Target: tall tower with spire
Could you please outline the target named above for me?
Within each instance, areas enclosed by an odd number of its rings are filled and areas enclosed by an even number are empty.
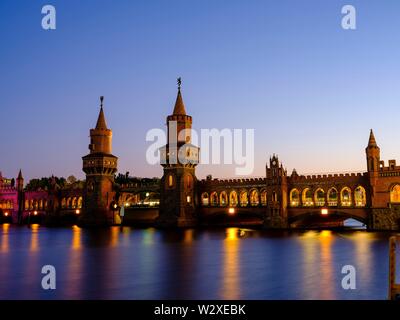
[[[114,186],[114,175],[117,170],[117,164],[118,158],[112,154],[112,131],[107,126],[103,108],[103,95],[100,99],[100,110],[97,122],[95,128],[90,130],[90,135],[89,154],[83,157],[83,170],[86,175],[86,182],[85,184],[82,215],[79,222],[83,225],[105,225],[110,224],[113,220],[113,211],[111,205],[115,197]]]
[[[379,176],[380,162],[381,164],[380,157],[380,149],[378,146],[372,128],[370,132],[368,144],[365,150],[366,150],[367,169],[369,178],[369,185],[370,189],[369,192],[371,196],[369,205],[373,205],[375,202],[376,188]]]
[[[160,211],[158,221],[158,225],[167,227],[169,226],[182,227],[194,226],[197,222],[196,215],[196,204],[195,191],[196,183],[195,168],[199,160],[199,148],[191,144],[191,139],[192,117],[187,115],[181,92],[181,79],[178,77],[178,91],[173,113],[167,117],[167,122],[168,136],[167,145],[160,149],[161,159],[161,164],[163,167],[163,176],[161,180],[160,195]]]
[[[22,170],[20,168],[18,176],[16,180],[16,187],[18,194],[18,206],[17,219],[18,223],[22,223],[23,210],[24,204],[24,191],[23,193],[24,187],[24,179],[22,174]]]

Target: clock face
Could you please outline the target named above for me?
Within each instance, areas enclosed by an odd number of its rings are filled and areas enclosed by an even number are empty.
[[[273,165],[275,166],[276,165],[276,161],[273,161],[272,164]]]

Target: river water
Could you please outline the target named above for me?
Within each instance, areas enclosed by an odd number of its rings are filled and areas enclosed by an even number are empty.
[[[0,226],[0,299],[387,299],[388,286],[388,233],[375,233],[363,231],[332,231],[276,232],[235,228],[204,230],[161,231],[154,229],[136,229],[128,227],[116,227],[100,230],[81,229],[75,226],[70,228],[47,228],[37,225],[21,227],[5,224]],[[43,290],[41,286],[42,277],[41,270],[44,265],[53,265],[56,270],[56,290]],[[353,265],[356,271],[356,290],[343,290],[341,283],[344,276],[341,272],[344,265]]]

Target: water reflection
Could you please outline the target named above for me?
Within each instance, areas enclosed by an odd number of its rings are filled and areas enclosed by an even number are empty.
[[[333,268],[332,249],[334,238],[332,235],[332,231],[326,230],[322,230],[319,236],[320,242],[321,261],[319,267],[321,274],[321,285],[324,287],[320,289],[321,299],[335,299],[334,288],[335,286],[331,285],[334,281]]]
[[[10,224],[6,223],[8,224],[3,224],[2,227],[1,245],[0,249],[1,253],[7,253],[9,250],[9,232]]]
[[[240,299],[240,261],[239,263],[240,255],[239,253],[240,249],[240,240],[239,242],[240,230],[237,228],[228,228],[226,231],[226,237],[223,243],[223,254],[222,282],[222,286],[221,299]]]
[[[30,250],[31,252],[35,252],[39,250],[39,231],[40,225],[38,224],[32,224],[31,226],[30,224],[31,233]]]

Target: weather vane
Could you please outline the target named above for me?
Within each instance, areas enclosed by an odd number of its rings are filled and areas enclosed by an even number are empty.
[[[181,88],[181,86],[182,82],[181,77],[179,77],[177,78],[178,90],[182,89]]]
[[[103,105],[104,96],[100,96],[101,107],[102,109]]]

